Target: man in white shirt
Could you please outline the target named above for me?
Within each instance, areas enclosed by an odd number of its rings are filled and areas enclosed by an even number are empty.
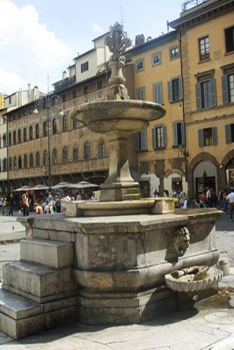
[[[233,216],[234,206],[234,188],[231,188],[231,194],[230,192],[226,198],[227,202],[229,203],[230,211],[230,221],[233,221],[233,217],[231,216]]]

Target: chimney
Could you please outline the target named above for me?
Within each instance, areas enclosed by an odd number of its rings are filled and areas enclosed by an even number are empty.
[[[65,71],[63,71],[62,76],[62,80],[66,79],[67,77],[67,72]]]
[[[145,38],[144,34],[140,34],[136,36],[135,39],[135,45],[136,47],[141,45],[145,43]]]

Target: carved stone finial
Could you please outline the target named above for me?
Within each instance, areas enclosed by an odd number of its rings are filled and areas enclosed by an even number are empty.
[[[181,227],[181,228],[177,230],[173,239],[175,251],[181,256],[185,254],[186,250],[189,248],[190,242],[190,233],[187,227]]]
[[[110,33],[106,35],[105,39],[105,43],[113,54],[111,58],[112,61],[124,61],[124,57],[122,55],[126,50],[126,48],[131,46],[131,41],[127,36],[122,25],[117,22],[112,26],[110,26]]]

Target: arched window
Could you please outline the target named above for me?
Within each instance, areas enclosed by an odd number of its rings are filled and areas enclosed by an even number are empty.
[[[16,143],[16,131],[14,131],[13,134],[13,145],[17,144]]]
[[[29,166],[32,167],[34,166],[34,162],[33,155],[31,152],[29,159]]]
[[[105,144],[103,139],[102,138],[99,142],[98,149],[99,158],[103,158],[105,155]]]
[[[77,129],[78,127],[78,121],[77,120],[73,120],[73,129]]]
[[[24,157],[24,168],[27,168],[28,166],[27,154],[25,154]]]
[[[57,162],[57,150],[55,149],[53,149],[52,154],[52,164],[56,164]]]
[[[55,134],[57,133],[57,128],[56,119],[54,118],[52,122],[52,133]]]
[[[90,159],[90,146],[89,142],[85,142],[84,147],[84,159]]]
[[[67,147],[65,146],[63,149],[63,163],[67,163],[68,151]]]
[[[40,153],[38,152],[36,152],[36,166],[39,167],[40,165]]]
[[[25,127],[23,133],[23,139],[25,143],[27,140],[27,130]]]
[[[43,155],[43,165],[46,166],[47,164],[47,150],[44,150]]]
[[[39,126],[40,125],[36,124],[35,131],[35,138],[38,139],[39,137]]]
[[[8,143],[10,147],[12,144],[12,137],[11,133],[9,133],[8,138]]]
[[[17,167],[17,160],[16,155],[13,160],[13,169],[16,169]]]
[[[73,161],[75,161],[73,162],[78,161],[78,148],[76,147],[74,148],[73,149]]]
[[[10,156],[9,161],[9,170],[12,170],[12,158]]]
[[[43,135],[44,137],[48,136],[48,132],[47,123],[45,120],[43,123]]]
[[[30,126],[29,131],[29,140],[33,140],[33,130],[32,126]]]
[[[21,143],[21,130],[18,130],[18,143]]]
[[[67,131],[67,117],[65,114],[63,117],[63,130],[64,132]]]
[[[18,169],[21,169],[22,167],[22,160],[21,156],[18,156]]]

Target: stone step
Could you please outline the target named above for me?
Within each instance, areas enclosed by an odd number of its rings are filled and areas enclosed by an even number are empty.
[[[44,304],[39,304],[28,300],[10,292],[0,289],[0,330],[15,339],[20,339],[30,335],[44,331],[63,324],[67,324],[78,320],[78,296],[61,300],[55,301]]]
[[[20,245],[20,256],[21,260],[42,264],[50,267],[57,268],[61,268],[71,266],[73,263],[73,244],[71,243],[56,241],[37,239],[28,240],[26,239],[22,239]]]
[[[36,302],[41,303],[62,298],[62,297],[75,294],[77,290],[77,285],[72,281],[71,268],[66,268],[59,270],[53,269],[39,264],[20,261],[16,261],[14,262],[8,263],[3,266],[3,289],[13,292]]]

